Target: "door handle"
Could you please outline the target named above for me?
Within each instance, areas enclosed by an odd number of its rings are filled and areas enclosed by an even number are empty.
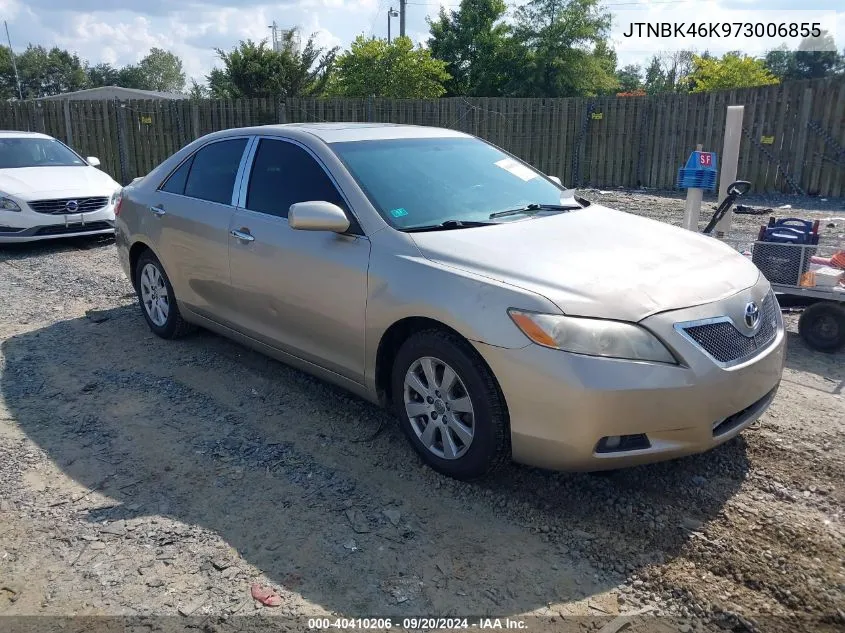
[[[157,206],[150,206],[149,209],[152,213],[158,217],[164,216],[166,212],[163,206],[159,205]]]
[[[240,240],[247,242],[251,242],[255,240],[254,236],[252,236],[247,230],[247,232],[239,230],[232,230],[231,233],[232,236]]]

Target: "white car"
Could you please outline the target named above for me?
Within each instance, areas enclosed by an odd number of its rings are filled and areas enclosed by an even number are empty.
[[[22,242],[85,235],[110,234],[114,232],[115,206],[122,186],[98,168],[99,160],[94,157],[83,158],[60,141],[44,134],[13,131],[0,131],[0,243]]]

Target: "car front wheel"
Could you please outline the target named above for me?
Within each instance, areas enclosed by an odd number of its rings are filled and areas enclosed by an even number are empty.
[[[151,251],[146,251],[139,257],[135,271],[136,290],[145,320],[152,331],[157,335],[166,339],[178,338],[191,331],[194,327],[184,320],[179,311],[172,286],[160,262]]]
[[[392,381],[393,404],[402,429],[422,459],[437,471],[458,479],[472,479],[486,475],[510,459],[510,432],[504,400],[491,373],[475,350],[458,336],[437,329],[415,333],[401,346],[394,362]]]

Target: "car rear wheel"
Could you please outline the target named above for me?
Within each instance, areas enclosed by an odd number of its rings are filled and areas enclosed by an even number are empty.
[[[401,427],[418,453],[426,463],[439,472],[460,479],[473,479],[490,473],[510,459],[510,432],[504,400],[490,371],[472,347],[456,335],[438,329],[415,333],[404,342],[395,358],[392,375],[393,405]]]
[[[183,320],[178,308],[172,286],[160,262],[151,251],[145,251],[138,259],[135,270],[136,290],[145,320],[152,331],[157,335],[166,339],[178,338],[192,331],[195,327]]]

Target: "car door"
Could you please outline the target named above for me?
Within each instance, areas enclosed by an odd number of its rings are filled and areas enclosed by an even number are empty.
[[[149,206],[150,219],[146,223],[158,231],[152,237],[177,296],[192,310],[206,316],[217,317],[231,303],[228,249],[229,225],[235,209],[236,184],[250,137],[229,137],[206,144],[181,163],[160,186]]]
[[[266,343],[358,382],[363,382],[365,321],[370,243],[360,230],[339,190],[322,165],[308,150],[295,142],[276,138],[261,138],[253,149],[247,180],[243,186],[242,206],[235,211],[230,226],[229,254],[232,285],[238,308],[238,329]],[[291,204],[307,201],[328,201],[345,208],[352,225],[348,233],[293,230],[286,219]]]

